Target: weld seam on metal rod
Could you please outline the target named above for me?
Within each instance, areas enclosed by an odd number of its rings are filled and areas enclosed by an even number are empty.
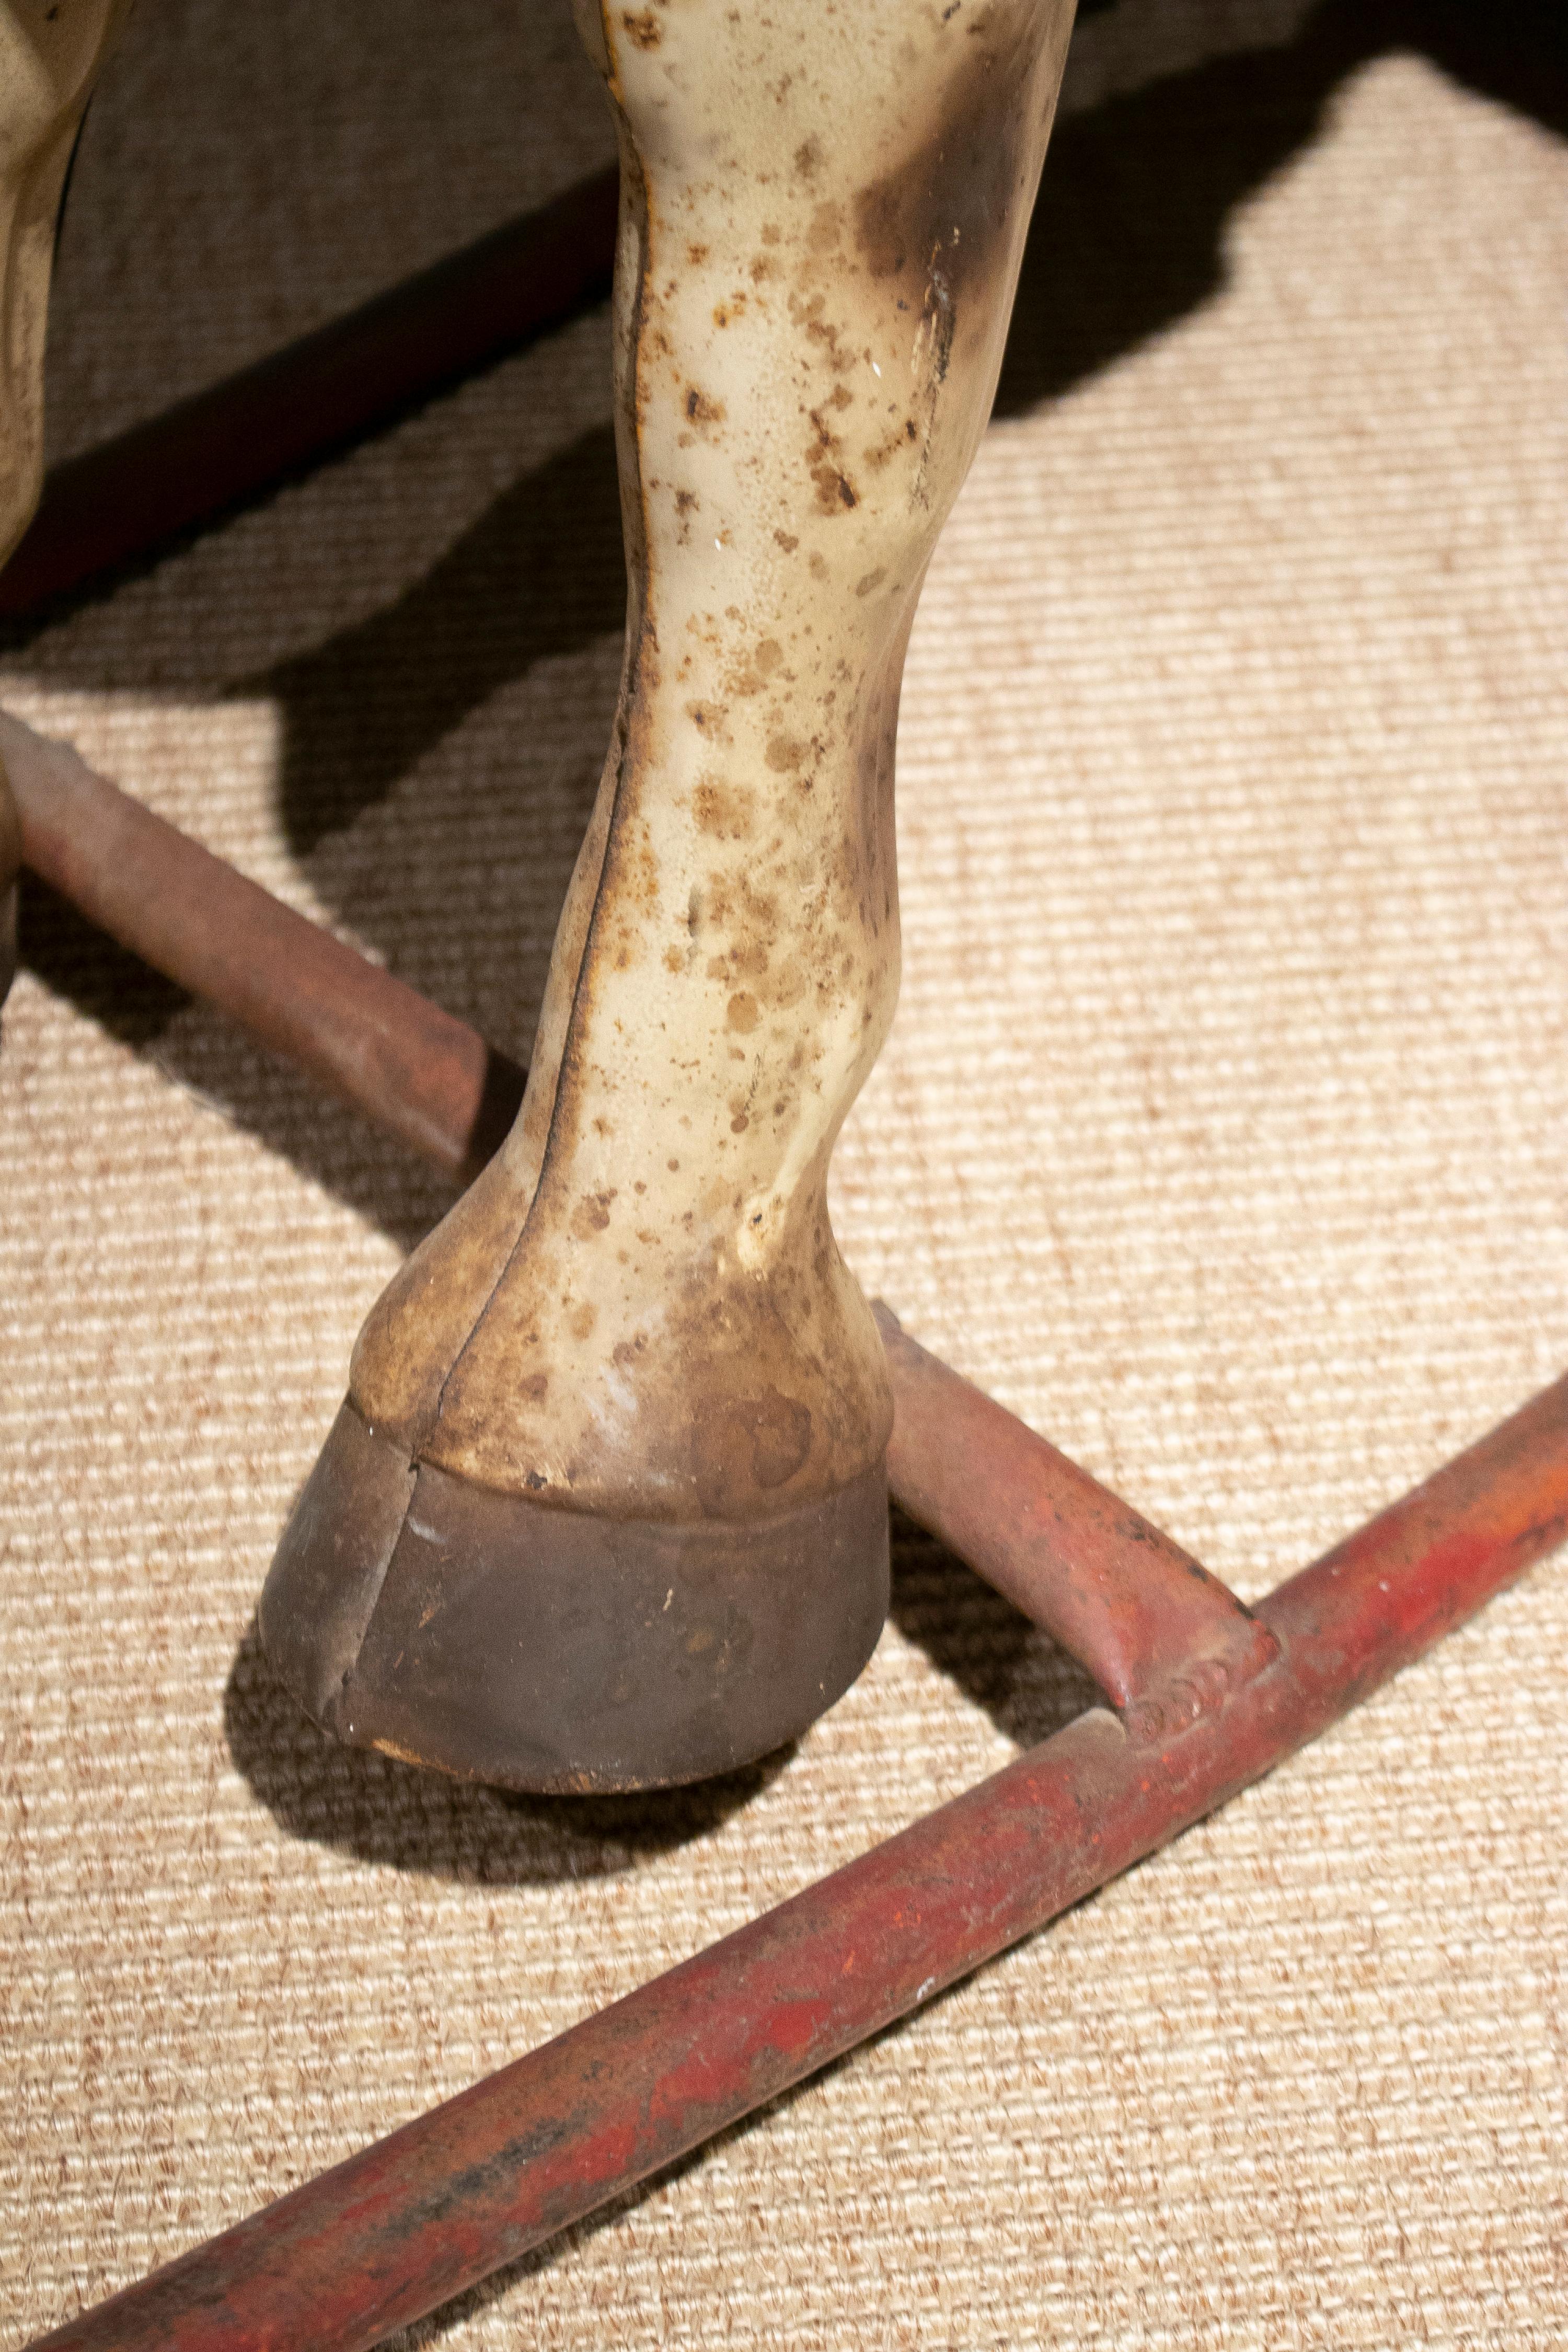
[[[900,1507],[1038,1624],[1090,1673],[1119,1708],[1151,1698],[1178,1664],[1184,1673],[1202,1667],[1226,1680],[1244,1679],[1268,1664],[1277,1650],[1273,1636],[1226,1586],[1166,1535],[1006,1410],[910,1338],[888,1307],[875,1307],[897,1395],[897,1419],[889,1457],[889,1480]]]

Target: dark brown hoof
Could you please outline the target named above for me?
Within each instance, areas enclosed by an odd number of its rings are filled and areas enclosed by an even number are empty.
[[[751,1525],[619,1521],[539,1504],[409,1460],[345,1402],[289,1525],[266,1581],[258,1611],[262,1639],[278,1672],[311,1717],[342,1740],[512,1789],[565,1792],[623,1790],[689,1781],[742,1766],[797,1736],[847,1689],[872,1654],[889,1595],[886,1472],[880,1464],[834,1496]]]

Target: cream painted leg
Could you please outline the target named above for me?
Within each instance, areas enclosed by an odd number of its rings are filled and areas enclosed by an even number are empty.
[[[56,224],[70,153],[97,70],[128,0],[0,0],[0,565],[9,557],[37,508],[42,480],[44,344]],[[8,988],[15,966],[16,880],[19,838],[8,788],[0,771],[0,999]]]
[[[44,343],[57,216],[72,147],[101,59],[129,0],[0,0],[0,562],[9,556],[36,509],[42,478]]]
[[[630,582],[626,659],[615,739],[559,931],[527,1098],[509,1143],[373,1310],[353,1357],[349,1401],[274,1566],[261,1609],[266,1641],[310,1710],[342,1736],[525,1786],[618,1786],[696,1776],[762,1752],[805,1727],[865,1663],[885,1609],[888,1382],[875,1325],[830,1234],[825,1192],[831,1145],[889,1024],[898,981],[892,751],[903,656],[926,562],[985,424],[1070,21],[1070,1],[775,0],[765,13],[704,0],[579,10],[622,124],[623,202],[616,286],[618,436]]]

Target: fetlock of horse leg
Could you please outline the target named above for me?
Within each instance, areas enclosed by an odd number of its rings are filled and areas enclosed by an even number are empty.
[[[127,0],[87,0],[65,9],[48,0],[0,0],[0,567],[9,558],[36,510],[43,479],[44,353],[49,287],[58,219],[72,149],[100,59],[126,10]],[[0,1001],[14,977],[20,835],[9,788],[0,773]]]
[[[690,1778],[755,1757],[801,1730],[852,1681],[874,1645],[886,1607],[889,1381],[876,1326],[831,1234],[826,1189],[832,1144],[890,1024],[899,973],[892,757],[903,659],[923,570],[987,416],[1071,10],[1050,0],[1000,0],[974,12],[866,0],[826,18],[816,0],[777,0],[765,20],[704,0],[586,17],[622,125],[622,217],[616,293],[618,439],[630,580],[626,658],[613,745],[561,923],[524,1105],[509,1142],[373,1310],[353,1355],[349,1397],[268,1578],[260,1617],[267,1645],[310,1710],[342,1737],[520,1786],[608,1788]]]

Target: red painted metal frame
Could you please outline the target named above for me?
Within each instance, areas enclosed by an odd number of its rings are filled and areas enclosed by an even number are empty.
[[[40,2347],[355,2352],[507,2263],[911,2010],[1173,1837],[1325,1727],[1568,1534],[1568,1376],[1251,1612],[1159,1530],[914,1342],[879,1308],[897,1403],[889,1475],[897,1498],[1087,1664],[1121,1710],[1093,1709],[993,1777],[756,1921],[46,2337]],[[471,1166],[516,1074],[470,1033],[335,943],[15,720],[2,721],[0,747],[17,799],[24,858],[120,940],[224,1008],[449,1171]]]
[[[468,1027],[294,911],[93,772],[70,746],[47,739],[0,710],[0,759],[19,818],[24,862],[97,925],[158,971],[219,1006],[250,1034],[461,1182],[469,1181],[506,1135],[521,1099],[524,1074]]]

